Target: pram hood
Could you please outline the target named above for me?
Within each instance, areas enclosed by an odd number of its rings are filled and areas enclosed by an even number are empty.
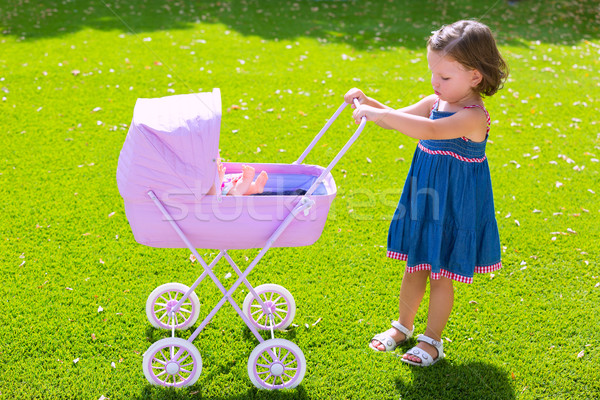
[[[151,188],[158,196],[173,195],[193,195],[198,199],[202,198],[209,190],[213,184],[219,185],[217,167],[221,114],[221,100],[219,88],[211,92],[179,95],[149,99],[139,98],[135,105],[132,122],[120,154],[117,170],[117,182],[120,194],[125,199],[131,201],[141,201],[147,198],[147,193]]]

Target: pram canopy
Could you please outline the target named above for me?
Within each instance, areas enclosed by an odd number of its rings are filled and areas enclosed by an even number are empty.
[[[117,183],[122,198],[131,201],[147,199],[147,192],[151,189],[161,193],[182,194],[192,194],[198,199],[202,198],[218,180],[217,167],[221,114],[221,98],[219,89],[215,89],[211,92],[179,95],[150,99],[139,98],[135,106],[131,125],[120,155],[117,171]]]

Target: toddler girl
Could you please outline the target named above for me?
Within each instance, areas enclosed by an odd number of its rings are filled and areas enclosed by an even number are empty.
[[[459,21],[434,32],[427,42],[427,59],[434,93],[413,105],[395,110],[367,96],[359,89],[350,89],[343,99],[350,104],[357,98],[360,105],[352,114],[357,123],[364,117],[387,129],[394,129],[419,140],[402,194],[389,229],[387,257],[407,262],[401,286],[398,321],[393,321],[391,329],[374,337],[368,346],[377,351],[391,351],[412,337],[414,319],[425,292],[429,277],[430,293],[427,327],[424,333],[417,337],[418,344],[403,355],[402,362],[420,366],[432,365],[444,357],[441,335],[450,315],[454,302],[453,281],[471,283],[475,272],[484,274],[501,268],[499,235],[495,216],[490,175],[485,149],[490,127],[490,117],[482,101],[482,96],[491,96],[500,88],[507,77],[508,69],[498,50],[490,29],[486,25],[473,21]]]

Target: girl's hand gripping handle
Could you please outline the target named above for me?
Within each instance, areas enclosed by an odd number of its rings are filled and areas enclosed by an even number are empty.
[[[358,98],[354,98],[353,101],[353,103],[357,111],[361,104],[359,102]],[[361,123],[365,124],[367,120],[366,116],[362,116],[361,119]],[[357,120],[357,124],[359,123]]]

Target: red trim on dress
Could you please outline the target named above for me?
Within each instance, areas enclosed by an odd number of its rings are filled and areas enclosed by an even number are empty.
[[[478,163],[484,162],[486,160],[486,156],[479,158],[467,158],[460,155],[454,152],[449,151],[437,150],[433,150],[429,149],[422,145],[419,140],[418,146],[421,150],[429,154],[434,155],[448,155],[458,159],[465,162]]]
[[[455,281],[463,283],[473,283],[473,277],[467,277],[442,269],[439,273],[431,273],[431,279],[438,280],[442,276]],[[502,262],[497,263],[489,266],[475,266],[475,273],[489,273],[498,270],[502,268]],[[423,263],[411,267],[407,267],[407,272],[412,273],[418,271],[431,271],[432,269],[431,264]],[[387,251],[387,257],[398,260],[405,261],[407,260],[407,254],[400,253],[392,251]]]

